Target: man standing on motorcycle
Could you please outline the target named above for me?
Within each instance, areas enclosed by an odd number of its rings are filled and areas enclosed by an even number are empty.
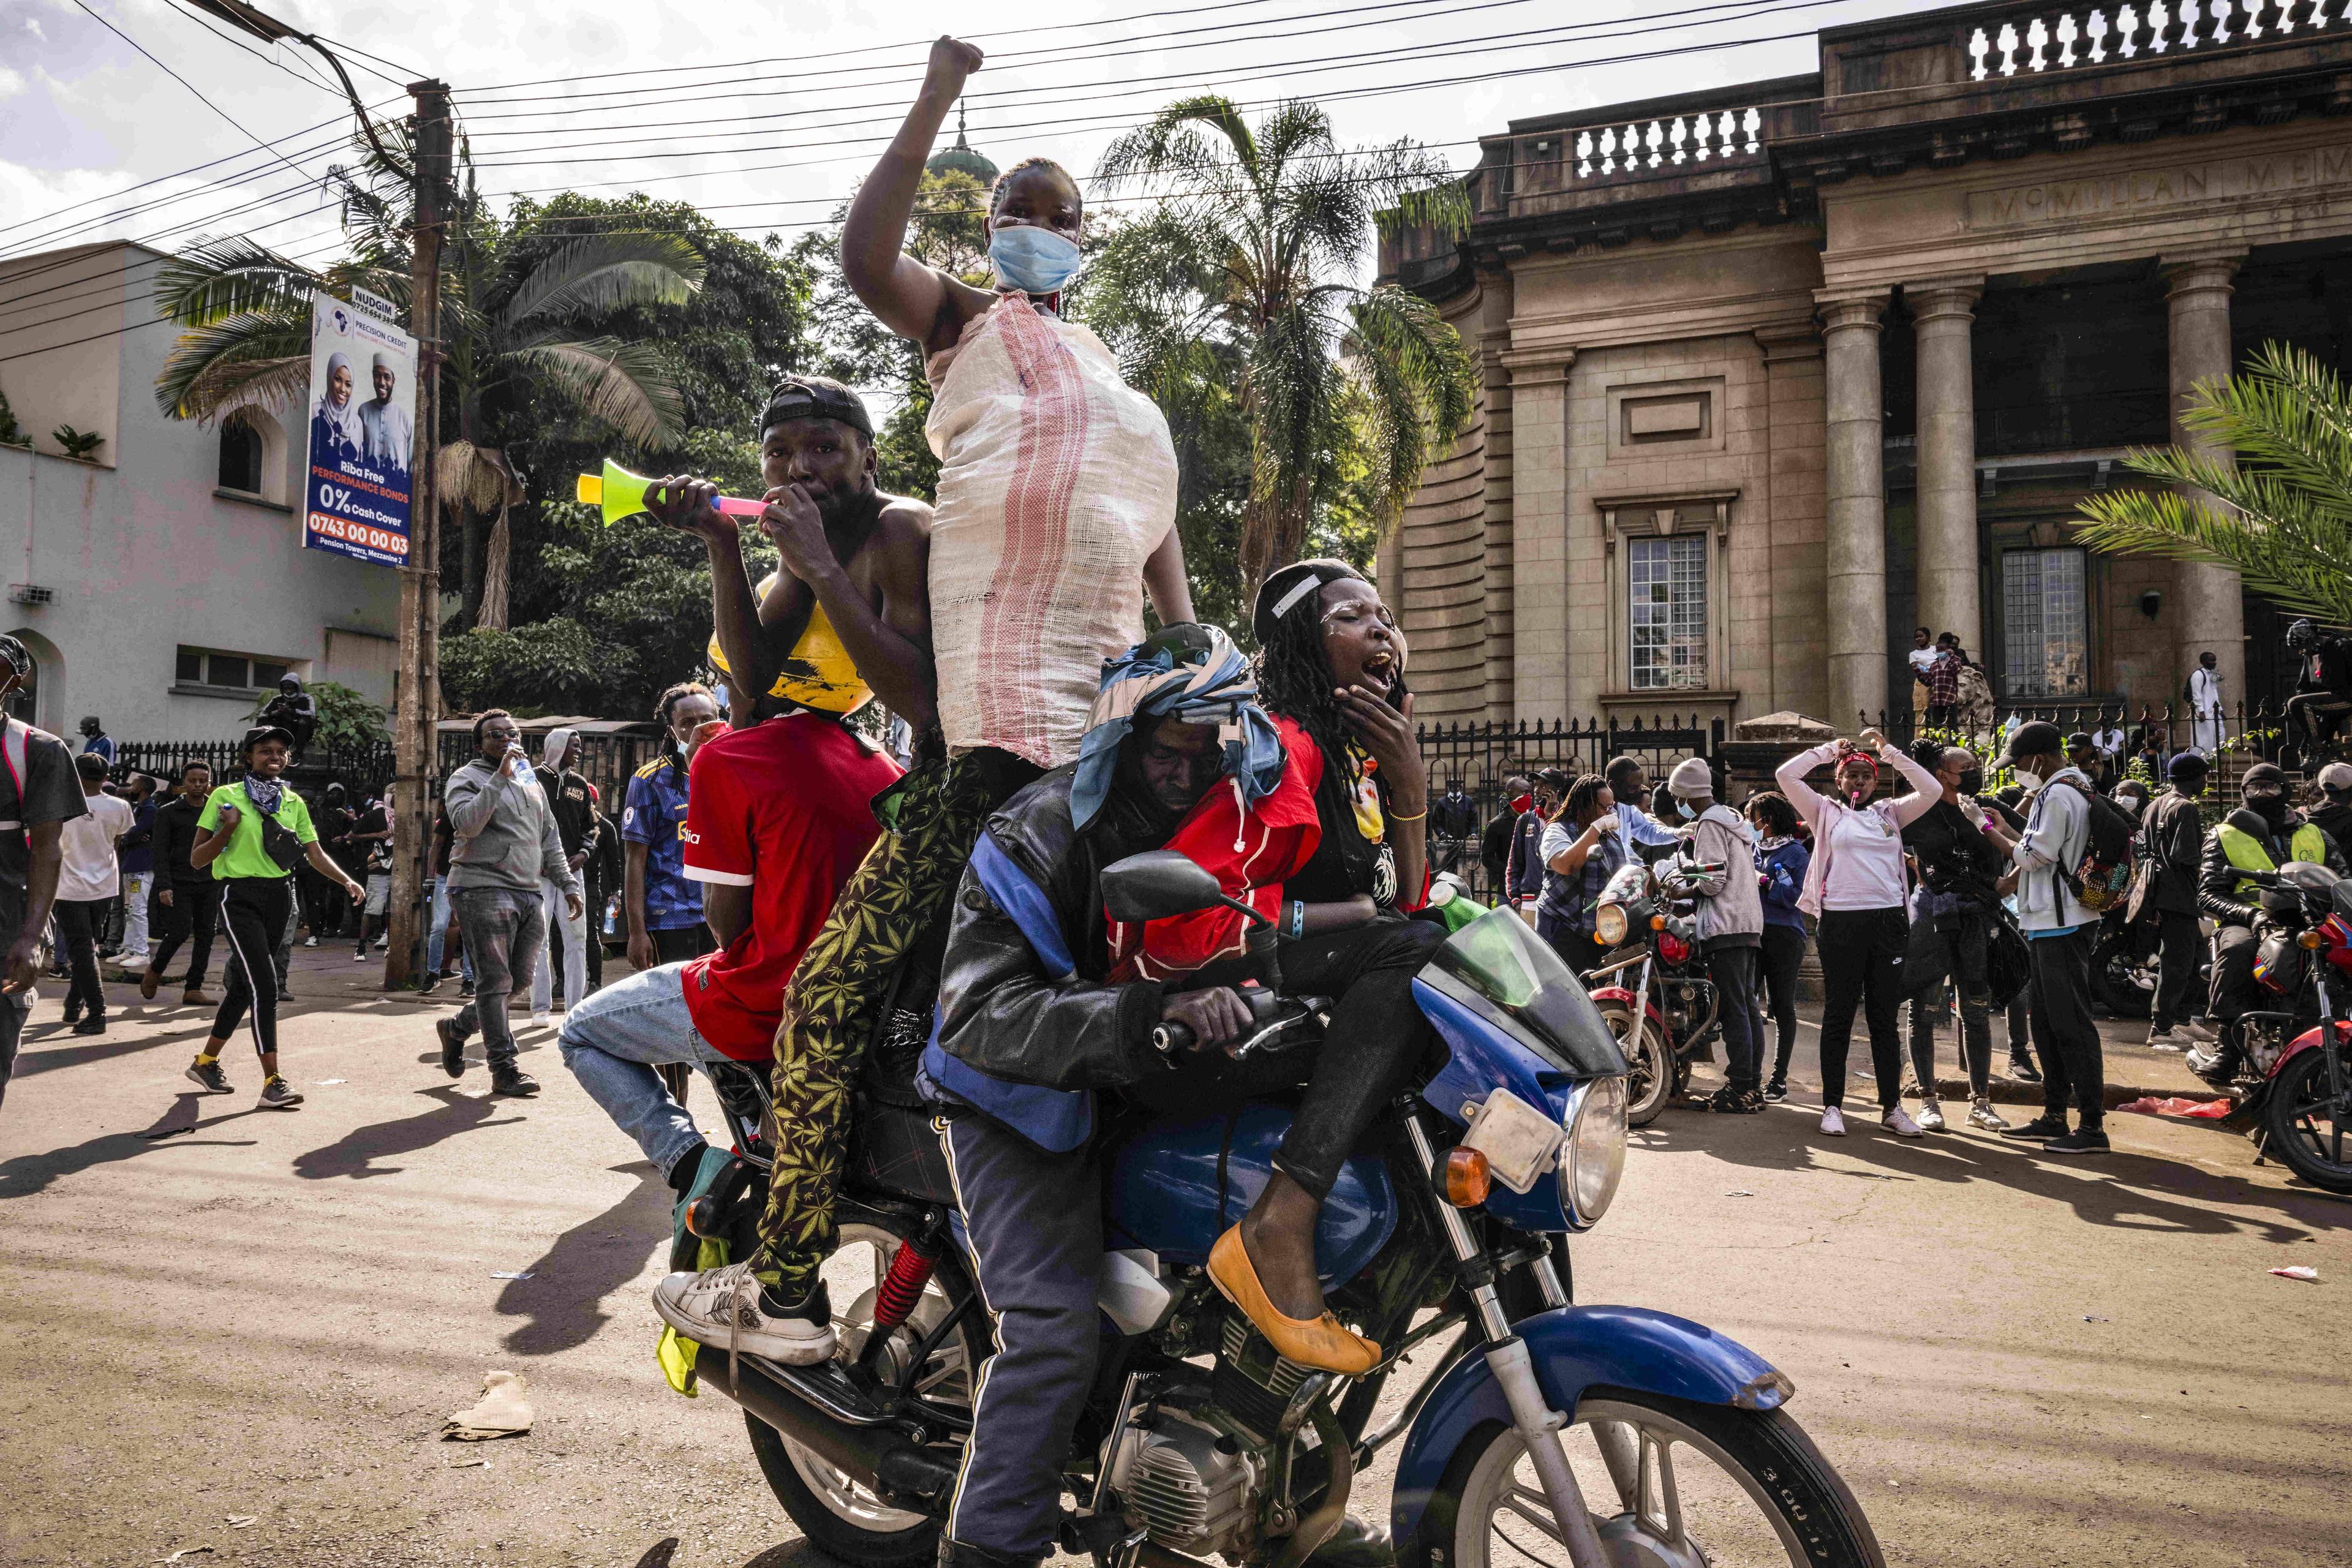
[[[1108,668],[1081,762],[1052,771],[992,817],[963,880],[943,964],[937,1037],[923,1058],[928,1089],[944,1110],[948,1150],[978,1282],[1000,1345],[983,1377],[941,1559],[952,1568],[1034,1564],[1054,1546],[1065,1458],[1092,1381],[1099,1342],[1097,1302],[1104,1250],[1093,1091],[1112,1089],[1151,1104],[1201,1098],[1223,1105],[1309,1080],[1276,1168],[1320,1198],[1381,1107],[1404,1086],[1432,1038],[1411,998],[1411,980],[1444,936],[1433,924],[1367,919],[1350,907],[1280,901],[1260,874],[1292,875],[1319,842],[1312,784],[1297,752],[1284,756],[1240,661],[1223,635],[1178,626]],[[1214,910],[1129,927],[1108,921],[1099,884],[1103,868],[1130,855],[1168,846],[1202,863],[1236,898],[1277,907],[1286,983],[1336,998],[1324,1044],[1312,1052],[1271,1049],[1236,1063],[1220,1051],[1252,1024],[1250,1009],[1230,986],[1176,990],[1240,931],[1233,912]],[[1278,1349],[1365,1371],[1380,1352],[1324,1313]],[[1154,1026],[1166,1020],[1188,1026],[1195,1046],[1178,1059],[1154,1047]],[[1130,671],[1151,681],[1139,701],[1120,689]],[[1249,852],[1233,850],[1246,823]]]
[[[1727,1084],[1694,1108],[1719,1113],[1757,1114],[1762,1110],[1762,1021],[1758,1004],[1758,968],[1763,925],[1760,889],[1753,873],[1755,841],[1750,826],[1739,814],[1715,800],[1712,773],[1705,758],[1691,757],[1677,764],[1667,780],[1678,814],[1689,823],[1686,840],[1689,858],[1700,868],[1682,879],[1696,897],[1696,923],[1698,947],[1717,992],[1727,1057]]]
[[[2273,763],[2256,763],[2242,779],[2242,805],[2206,835],[2201,851],[2198,891],[2199,910],[2221,926],[2213,938],[2209,1014],[2221,1029],[2220,1040],[2189,1054],[2188,1066],[2209,1083],[2226,1088],[2233,1081],[2244,1056],[2240,1021],[2245,1013],[2263,1009],[2264,995],[2253,974],[2258,946],[2268,924],[2257,885],[2242,874],[2250,871],[2271,871],[2291,860],[2322,864],[2340,875],[2347,874],[2344,853],[2336,840],[2288,806],[2284,772]]]

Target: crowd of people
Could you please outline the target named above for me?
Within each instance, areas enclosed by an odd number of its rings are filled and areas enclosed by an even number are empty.
[[[728,1170],[685,1108],[688,1069],[729,1061],[768,1072],[777,1140],[757,1247],[719,1267],[663,1279],[653,1309],[687,1338],[797,1364],[834,1354],[834,1312],[823,1284],[858,1073],[878,1061],[930,1108],[999,1348],[979,1391],[941,1556],[950,1568],[1033,1564],[1053,1549],[1064,1456],[1093,1377],[1104,1250],[1097,1138],[1104,1100],[1164,1112],[1284,1095],[1296,1104],[1269,1182],[1209,1255],[1210,1278],[1283,1356],[1354,1376],[1383,1355],[1326,1309],[1315,1263],[1315,1225],[1342,1162],[1437,1049],[1410,987],[1446,932],[1430,919],[1433,845],[1479,858],[1573,970],[1593,968],[1601,894],[1623,868],[1669,855],[1686,860],[1699,956],[1720,995],[1726,1081],[1696,1108],[1748,1115],[1788,1096],[1806,943],[1821,954],[1821,1131],[1842,1135],[1850,1037],[1862,1014],[1883,1126],[1906,1139],[1941,1126],[1929,986],[1954,990],[1974,1124],[2065,1153],[2104,1150],[2101,1049],[2087,995],[2094,916],[2075,884],[2107,780],[2050,723],[2015,727],[2002,756],[2018,784],[1990,794],[1969,751],[1912,755],[1872,731],[1790,757],[1769,789],[1731,802],[1706,759],[1682,759],[1654,792],[1639,759],[1526,780],[1527,808],[1485,826],[1459,785],[1433,794],[1412,727],[1406,640],[1374,583],[1343,561],[1302,560],[1268,574],[1253,605],[1254,659],[1195,616],[1175,522],[1175,458],[1165,420],[1092,333],[1060,314],[1084,216],[1078,184],[1050,161],[1017,163],[992,188],[986,222],[996,287],[980,289],[904,252],[924,160],[980,51],[943,38],[908,120],[852,203],[841,242],[845,278],[882,324],[920,346],[934,393],[928,430],[943,463],[934,503],[881,492],[870,414],[854,390],[815,375],[785,378],[755,430],[779,571],[756,583],[710,480],[671,474],[647,491],[654,515],[706,547],[717,656],[730,699],[688,679],[660,697],[661,755],[632,777],[615,826],[561,727],[530,757],[520,721],[496,708],[471,718],[474,754],[445,781],[430,837],[426,986],[458,977],[465,1005],[437,1024],[443,1071],[461,1079],[478,1034],[495,1095],[530,1096],[509,1013],[552,1017],[562,1064],[688,1205]],[[226,989],[189,1077],[228,1093],[224,1053],[242,1023],[260,1058],[265,1107],[299,1103],[279,1071],[278,1018],[289,932],[378,943],[390,890],[391,809],[332,784],[312,804],[285,782],[298,736],[272,721],[247,731],[235,781],[190,763],[167,790],[140,779],[113,797],[104,761],[12,723],[6,741],[22,833],[0,835],[0,921],[18,920],[6,984],[25,996],[51,915],[66,938],[81,1015],[103,1026],[93,905],[152,903],[140,984],[151,998],[184,942],[184,1001],[198,1005],[213,935],[227,939]],[[2184,752],[2140,820],[2158,863],[2164,969],[2152,1038],[2198,1031],[2187,989],[2198,911],[2221,921],[2209,1013],[2226,1027],[2239,973],[2231,872],[2298,854],[2342,862],[2329,829],[2286,813],[2282,779],[2246,774],[2243,809],[2203,827],[2200,760]],[[1286,987],[1331,998],[1328,1031],[1310,1047],[1233,1058],[1261,958],[1240,907],[1128,922],[1109,917],[1098,879],[1118,858],[1159,847],[1181,851],[1272,929]],[[2012,1072],[2043,1084],[2043,1114],[2011,1128],[1990,1107],[1991,1013],[2007,1009]],[[632,973],[602,985],[601,889],[618,891]],[[1957,639],[1921,667],[1935,711],[1966,703]],[[877,700],[911,731],[904,763],[849,721]],[[2004,936],[2026,951],[2024,984],[2007,984]],[[1915,1080],[1906,1110],[1902,1008]]]

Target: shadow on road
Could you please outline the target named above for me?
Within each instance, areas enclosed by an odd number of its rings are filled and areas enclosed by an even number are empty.
[[[47,1049],[28,1048],[19,1057],[12,1077],[20,1079],[42,1073],[114,1058],[159,1047],[206,1038],[210,1027],[209,1019],[175,1032],[131,1037],[119,1036],[110,1041]]]
[[[405,1167],[376,1162],[420,1152],[454,1135],[520,1121],[521,1116],[496,1117],[504,1105],[489,1098],[462,1095],[452,1086],[434,1086],[416,1091],[439,1102],[436,1109],[410,1117],[355,1128],[332,1143],[298,1155],[293,1172],[301,1179],[363,1178],[397,1173]]]
[[[1650,1127],[1643,1146],[1665,1152],[1696,1152],[1757,1169],[1807,1171],[1854,1179],[1920,1180],[1954,1184],[1987,1181],[2068,1205],[2086,1223],[2121,1229],[2195,1235],[2248,1234],[2282,1245],[2352,1226],[2352,1206],[2330,1195],[2275,1189],[2193,1165],[2122,1151],[2070,1162],[2042,1154],[2037,1146],[1946,1132],[1913,1142],[1881,1133],[1864,1111],[1849,1117],[1849,1137],[1820,1139],[1807,1121],[1782,1110],[1746,1120],[1747,1127],[1710,1117],[1701,1137],[1677,1138],[1689,1119],[1671,1116]],[[1833,1152],[1873,1168],[1860,1173],[1820,1163],[1816,1156]],[[2226,1212],[2250,1206],[2278,1209],[2278,1219]]]
[[[637,1279],[652,1248],[669,1238],[674,1194],[652,1164],[637,1162],[610,1169],[639,1177],[637,1185],[610,1209],[559,1236],[544,1254],[521,1268],[531,1278],[509,1281],[495,1304],[498,1313],[529,1320],[508,1333],[503,1348],[521,1355],[546,1355],[572,1349],[588,1342],[611,1317],[600,1305],[605,1296]],[[648,1302],[639,1302],[650,1345],[658,1325]]]
[[[0,1163],[0,1200],[26,1197],[39,1193],[59,1178],[163,1147],[218,1146],[253,1146],[255,1140],[205,1139],[190,1135],[259,1111],[257,1105],[199,1120],[199,1105],[211,1097],[191,1091],[176,1095],[173,1104],[147,1129],[134,1132],[106,1133],[68,1148],[19,1156]]]
[[[766,1550],[745,1563],[741,1568],[836,1568],[837,1560],[825,1553],[810,1542],[804,1539],[782,1543]]]

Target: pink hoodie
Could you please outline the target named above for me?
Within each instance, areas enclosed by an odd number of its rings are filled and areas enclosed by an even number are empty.
[[[1913,793],[1853,807],[1812,790],[1805,775],[1839,757],[1837,742],[1829,742],[1786,760],[1776,771],[1776,783],[1814,832],[1810,867],[1798,908],[1817,918],[1825,910],[1902,909],[1907,905],[1907,883],[1900,830],[1927,813],[1942,795],[1942,786],[1934,774],[1890,742],[1878,754],[1913,785]]]

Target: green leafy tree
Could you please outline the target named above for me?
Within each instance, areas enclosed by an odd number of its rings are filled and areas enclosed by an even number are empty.
[[[2126,466],[2164,487],[2111,490],[2084,500],[2080,510],[2092,521],[2077,530],[2082,542],[2097,550],[2229,565],[2238,570],[2246,585],[2286,606],[2340,626],[2352,624],[2352,399],[2343,380],[2307,352],[2274,342],[2263,345],[2245,372],[2226,380],[2200,384],[2181,418],[2182,426],[2227,452],[2179,447],[2135,450]]]
[[[1474,367],[1456,333],[1424,300],[1391,287],[1363,289],[1351,281],[1382,212],[1456,227],[1465,218],[1462,190],[1440,160],[1405,139],[1379,148],[1340,149],[1327,113],[1312,102],[1284,102],[1251,126],[1228,99],[1209,94],[1179,101],[1111,144],[1098,170],[1107,182],[1160,194],[1153,220],[1129,227],[1124,237],[1162,252],[1133,262],[1129,275],[1160,274],[1139,294],[1126,353],[1131,378],[1169,409],[1203,395],[1187,384],[1237,367],[1236,397],[1251,437],[1250,483],[1240,510],[1237,566],[1243,603],[1269,570],[1296,559],[1332,508],[1370,505],[1375,530],[1396,516],[1425,468],[1469,424],[1476,391]]]
[[[526,494],[497,432],[512,409],[535,398],[557,398],[570,414],[642,452],[673,445],[684,433],[684,404],[674,362],[657,342],[610,331],[613,319],[633,311],[685,306],[704,282],[705,258],[682,233],[655,229],[531,236],[532,244],[485,215],[469,159],[462,155],[455,216],[445,247],[438,335],[444,345],[443,426],[435,471],[437,494],[460,521],[458,575],[467,620],[499,627],[509,618],[509,511]],[[170,416],[210,420],[285,402],[307,389],[311,294],[362,283],[407,309],[406,258],[414,218],[408,143],[394,132],[387,157],[366,148],[358,171],[342,176],[343,223],[352,253],[335,267],[314,272],[241,237],[201,241],[158,273],[158,310],[185,329],[158,381],[158,402]]]

